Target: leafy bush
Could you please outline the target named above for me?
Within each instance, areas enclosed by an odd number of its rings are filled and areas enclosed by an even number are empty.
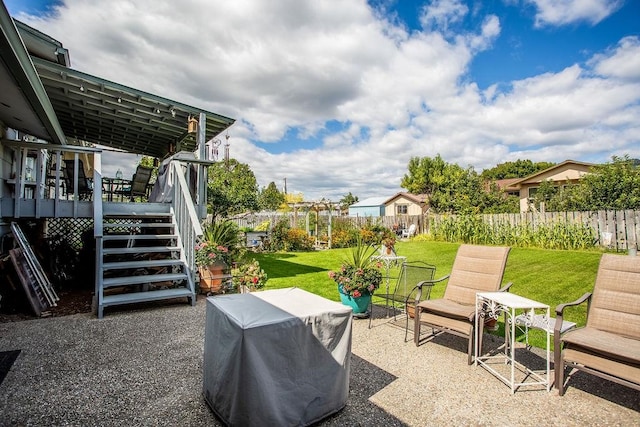
[[[312,250],[314,246],[315,239],[307,234],[305,230],[294,228],[296,229],[289,229],[286,235],[285,242],[284,240],[283,250],[288,251],[301,251]]]

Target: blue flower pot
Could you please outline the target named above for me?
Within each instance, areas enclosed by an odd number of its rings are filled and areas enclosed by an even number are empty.
[[[341,292],[339,287],[339,292],[342,303],[352,308],[352,309],[355,314],[359,314],[366,313],[368,309],[371,299],[371,294],[361,296],[356,298],[345,294]]]

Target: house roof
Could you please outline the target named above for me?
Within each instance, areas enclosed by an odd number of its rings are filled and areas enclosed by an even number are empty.
[[[411,201],[419,205],[428,203],[428,194],[416,194],[405,192],[398,192],[393,196],[385,201],[384,204],[386,205],[392,202],[396,199],[402,197]]]
[[[384,205],[384,201],[387,199],[383,197],[371,197],[358,202],[353,204],[349,206],[350,208],[355,207],[365,207],[380,206]]]
[[[0,69],[0,120],[10,127],[56,144],[66,144],[66,138],[74,138],[139,154],[162,158],[172,150],[194,150],[196,145],[196,134],[186,132],[189,118],[199,119],[201,113],[206,119],[205,140],[209,140],[222,132],[234,123],[233,119],[116,83],[69,68],[69,55],[59,42],[25,24],[12,20],[3,4],[0,12],[2,65]]]
[[[519,179],[509,185],[510,188],[516,188],[520,186],[525,183],[531,183],[540,182],[542,176],[547,175],[551,172],[557,170],[565,169],[569,169],[571,165],[578,166],[584,168],[590,168],[595,165],[592,163],[583,162],[571,160],[565,160],[563,162],[541,171],[535,173],[524,178]]]
[[[522,178],[507,178],[509,179],[505,179],[495,180],[494,182],[498,187],[498,188],[503,190],[511,188],[514,183],[521,181]]]

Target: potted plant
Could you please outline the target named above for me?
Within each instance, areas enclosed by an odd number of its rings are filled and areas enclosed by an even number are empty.
[[[329,276],[337,285],[342,303],[351,307],[354,313],[361,316],[366,314],[372,296],[375,290],[379,287],[382,280],[381,266],[380,262],[373,261],[372,257],[375,253],[375,247],[369,244],[367,245],[363,244],[362,240],[358,239],[357,245],[351,249],[349,256],[344,260],[339,270],[329,272]]]
[[[195,246],[195,258],[200,277],[200,292],[205,294],[212,293],[219,293],[223,291],[223,283],[231,277],[229,271],[233,261],[239,257],[239,250],[238,245],[239,241],[237,225],[230,221],[213,222],[205,227],[202,241]]]
[[[396,254],[394,246],[395,246],[396,240],[396,236],[392,234],[387,234],[383,237],[382,242],[382,247],[383,251],[382,255],[384,255],[391,256]]]
[[[258,261],[253,258],[251,262],[238,265],[231,270],[233,287],[238,290],[238,292],[243,293],[255,291],[263,288],[268,280],[268,276],[260,266]]]

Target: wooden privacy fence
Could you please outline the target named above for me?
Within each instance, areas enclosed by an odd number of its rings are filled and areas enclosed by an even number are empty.
[[[483,222],[494,224],[507,223],[513,226],[529,226],[534,229],[541,225],[548,225],[562,222],[571,225],[583,224],[593,229],[597,237],[596,246],[619,251],[626,251],[630,249],[638,249],[640,240],[640,210],[602,210],[594,211],[557,212],[536,213],[532,212],[512,214],[493,214],[479,215]],[[413,216],[356,217],[334,216],[332,220],[349,221],[356,227],[361,227],[366,224],[372,223],[392,228],[395,224],[406,229],[411,224],[416,224],[418,234],[429,233],[431,226],[437,224],[445,218],[450,218],[455,215],[428,214]],[[283,217],[288,217],[293,228],[302,222],[304,227],[305,214],[281,213],[256,213],[232,219],[241,227],[256,227],[265,221],[270,221],[271,225]]]

